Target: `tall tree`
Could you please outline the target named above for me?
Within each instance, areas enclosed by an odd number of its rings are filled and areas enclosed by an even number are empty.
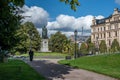
[[[120,46],[117,40],[118,39],[114,39],[112,43],[111,48],[112,52],[115,52],[120,51]]]
[[[107,50],[107,46],[105,42],[105,40],[102,40],[99,46],[99,49],[101,53],[105,53]]]
[[[87,43],[82,43],[80,47],[80,52],[83,54],[88,54],[88,47]]]
[[[65,35],[58,31],[59,32],[54,33],[56,34],[51,35],[49,42],[51,44],[50,48],[51,46],[50,50],[52,50],[54,52],[63,52],[64,48],[63,45],[64,45],[64,41],[68,40],[67,39],[67,37]]]
[[[92,42],[91,44],[91,37],[89,37],[86,42],[88,47],[87,51],[88,50],[89,53],[90,51],[92,55],[93,54],[95,53],[95,46]]]
[[[18,15],[18,10],[19,10],[18,6],[21,7],[23,6],[24,2],[24,0],[0,0],[0,48],[1,46],[3,50],[4,49],[9,50],[13,48],[13,46],[15,46],[18,41],[17,42],[17,37],[15,37],[16,31],[18,28],[18,26],[20,22],[21,17],[22,16]]]
[[[36,28],[33,24],[34,23],[28,22],[24,23],[26,24],[21,25],[19,30],[18,30],[16,35],[19,36],[20,39],[20,43],[17,45],[16,50],[20,52],[21,53],[27,53],[25,52],[29,51],[30,48],[34,49],[36,51],[40,50],[40,44],[41,40],[40,35]]]

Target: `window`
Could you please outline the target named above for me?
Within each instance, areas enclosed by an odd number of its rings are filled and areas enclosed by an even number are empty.
[[[114,21],[118,21],[119,19],[119,17],[115,17],[114,20]]]
[[[106,30],[104,26],[104,32]]]
[[[105,37],[105,32],[104,34],[104,39]]]
[[[117,32],[116,30],[115,35],[117,38]]]
[[[111,37],[111,35],[109,31],[108,34],[109,36],[107,37]]]
[[[109,39],[109,47],[111,45],[111,41]]]
[[[108,27],[108,30],[110,30],[110,24]]]
[[[118,23],[117,23],[114,25],[116,30],[117,28],[118,30]]]
[[[101,33],[101,37],[102,39],[102,35]]]

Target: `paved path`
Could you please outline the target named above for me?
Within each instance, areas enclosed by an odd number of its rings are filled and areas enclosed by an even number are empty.
[[[46,77],[47,80],[118,80],[107,76],[106,76],[92,72],[86,70],[78,69],[74,69],[70,67],[58,64],[57,61],[59,60],[55,59],[49,59],[45,60],[35,60],[32,62],[27,61],[28,64],[34,68],[37,72]]]

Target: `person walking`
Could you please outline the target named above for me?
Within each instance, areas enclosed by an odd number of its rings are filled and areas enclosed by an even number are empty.
[[[29,55],[30,61],[33,61],[33,57],[34,53],[31,49],[29,52]]]

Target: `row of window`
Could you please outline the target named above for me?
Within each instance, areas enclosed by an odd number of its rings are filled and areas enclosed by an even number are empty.
[[[106,26],[108,27],[101,26],[103,27],[97,27],[93,28],[93,32],[99,32],[107,30],[118,29],[118,23],[110,25]]]
[[[105,38],[107,33],[107,38],[111,37],[114,36],[112,37],[117,37],[118,36],[118,32],[116,31],[112,32],[102,33],[101,34],[93,35],[94,40],[95,39],[97,35],[98,38]]]

